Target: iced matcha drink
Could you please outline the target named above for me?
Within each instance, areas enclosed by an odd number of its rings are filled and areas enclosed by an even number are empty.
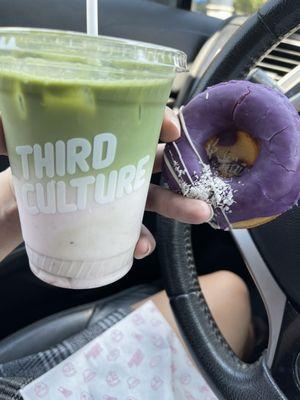
[[[46,282],[62,287],[79,288],[95,287],[111,283],[126,274],[132,265],[134,249],[138,238],[164,109],[176,71],[185,69],[185,55],[177,51],[140,43],[102,37],[96,38],[78,34],[53,31],[18,29],[0,29],[0,108],[12,171],[24,238],[31,268],[36,275]]]

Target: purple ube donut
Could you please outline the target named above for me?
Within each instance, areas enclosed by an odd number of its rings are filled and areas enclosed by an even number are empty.
[[[231,224],[252,219],[279,215],[298,203],[300,195],[300,119],[295,109],[284,95],[272,89],[245,81],[232,81],[213,86],[197,96],[181,110],[182,133],[180,138],[175,142],[167,144],[165,149],[163,174],[171,190],[189,197],[202,199],[212,204],[215,214],[213,226],[225,229]],[[218,135],[223,145],[230,145],[233,137],[227,133],[239,131],[246,132],[259,141],[260,150],[253,166],[244,170],[239,177],[223,178],[213,173],[209,165],[209,160],[204,146],[207,140]]]

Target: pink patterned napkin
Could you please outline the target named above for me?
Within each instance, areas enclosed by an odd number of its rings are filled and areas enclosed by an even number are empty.
[[[151,301],[149,301],[61,363],[25,387],[21,391],[24,400],[134,400],[217,400],[198,370],[194,367],[181,343],[172,329],[160,312]]]

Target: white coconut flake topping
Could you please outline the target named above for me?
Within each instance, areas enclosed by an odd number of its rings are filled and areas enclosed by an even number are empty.
[[[208,164],[201,164],[202,171],[200,177],[194,171],[193,178],[193,182],[187,183],[182,177],[185,173],[185,171],[181,169],[179,163],[172,158],[172,165],[177,177],[177,182],[183,195],[188,198],[199,199],[209,203],[215,208],[219,208],[227,213],[231,213],[230,207],[234,202],[233,191],[230,185],[217,176],[214,176],[210,167]]]

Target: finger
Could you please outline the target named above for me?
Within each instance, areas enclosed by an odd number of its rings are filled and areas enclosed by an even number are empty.
[[[142,226],[140,236],[137,244],[135,249],[134,256],[137,259],[142,259],[147,256],[151,254],[154,250],[156,246],[155,240],[152,235],[150,231],[143,225]]]
[[[7,155],[7,152],[5,143],[4,134],[3,125],[0,117],[0,155]]]
[[[165,144],[158,144],[156,155],[153,168],[153,173],[157,173],[161,171],[162,169],[163,162],[163,158],[164,152]]]
[[[160,140],[164,142],[168,142],[176,140],[180,137],[180,132],[181,130],[179,121],[177,115],[168,107],[166,107],[165,112],[164,118],[161,130],[160,139]]]
[[[208,222],[213,218],[213,212],[212,207],[205,202],[200,200],[186,198],[167,189],[151,184],[148,194],[146,209],[160,214],[166,217],[178,220],[178,221],[191,224],[198,224]]]

